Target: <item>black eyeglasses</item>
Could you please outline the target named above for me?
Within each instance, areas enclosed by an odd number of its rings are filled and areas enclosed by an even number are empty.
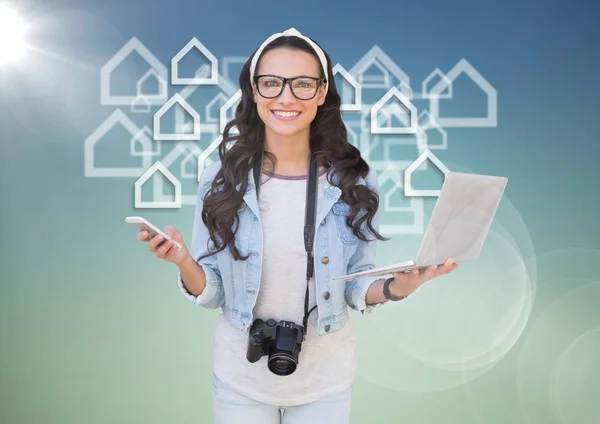
[[[283,91],[286,84],[289,84],[293,95],[300,100],[309,100],[315,97],[320,86],[327,81],[325,78],[319,78],[303,76],[291,78],[286,78],[273,75],[255,75],[254,80],[258,91],[261,96],[269,99],[278,97]]]

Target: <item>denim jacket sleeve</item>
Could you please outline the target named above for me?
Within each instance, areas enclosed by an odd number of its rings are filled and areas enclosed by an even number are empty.
[[[351,308],[363,312],[371,313],[377,308],[385,303],[372,304],[366,305],[366,294],[371,284],[376,281],[383,278],[380,276],[366,276],[347,281],[345,291],[346,301]],[[375,259],[378,239],[367,242],[360,240],[354,253],[349,260],[347,272],[349,274],[365,271],[375,268]],[[371,169],[366,179],[367,186],[375,191],[378,196],[379,193],[377,174],[375,170]],[[372,227],[379,233],[379,208],[372,220]],[[369,231],[365,232],[369,239],[375,238]]]
[[[178,272],[178,279],[179,287],[183,294],[195,304],[211,309],[216,309],[224,304],[225,298],[221,274],[219,269],[216,254],[200,260],[197,259],[208,252],[207,247],[207,243],[210,239],[208,230],[202,221],[201,215],[204,197],[209,190],[212,180],[205,181],[205,178],[201,178],[199,185],[197,200],[195,209],[190,249],[190,254],[203,269],[206,276],[206,284],[204,289],[200,295],[196,296],[188,292],[183,283],[180,272]],[[204,170],[203,177],[206,173],[206,169]]]

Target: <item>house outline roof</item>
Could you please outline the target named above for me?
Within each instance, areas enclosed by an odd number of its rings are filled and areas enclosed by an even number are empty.
[[[195,36],[171,59],[171,85],[216,85],[219,83],[218,60]],[[208,78],[195,76],[194,78],[182,78],[178,76],[179,69],[178,68],[179,63],[194,47],[211,63],[211,76]]]
[[[412,187],[412,173],[422,164],[427,160],[431,161],[443,174],[444,178],[451,171],[427,148],[404,172],[404,193],[406,197],[420,196],[423,197],[435,197],[439,196],[441,190],[417,190]]]
[[[153,116],[153,132],[155,140],[176,141],[198,141],[200,138],[200,132],[199,128],[200,122],[200,115],[193,109],[189,103],[176,92]],[[177,102],[192,118],[194,123],[193,132],[192,134],[179,133],[163,134],[161,131],[160,122],[164,114],[172,108]]]
[[[233,107],[237,102],[241,100],[242,94],[241,88],[239,89],[220,107],[219,122],[219,128],[221,135],[223,132],[225,127],[229,121],[227,119],[227,111]],[[232,134],[238,134],[239,132],[236,127],[232,127],[229,133]]]
[[[111,78],[111,74],[131,53],[136,52],[155,70],[156,74],[166,81],[168,77],[168,70],[152,52],[139,41],[136,37],[133,37],[118,50],[102,67],[100,72],[101,84],[101,98],[100,100],[102,105],[119,106],[129,106],[134,101],[136,96],[114,96],[110,94]],[[166,92],[161,95],[152,96],[147,99],[153,105],[161,105],[167,98]]]
[[[134,183],[135,209],[142,208],[167,209],[177,208],[181,208],[181,184],[177,178],[159,161],[155,161],[153,165],[144,172],[144,174]],[[152,202],[142,201],[142,187],[156,172],[160,172],[167,180],[173,184],[175,191],[175,200],[171,201],[150,201]]]
[[[140,94],[138,94],[135,99],[131,104],[131,112],[134,113],[150,113],[151,111],[151,106],[147,96]],[[140,107],[140,102],[142,105],[141,109]]]
[[[360,83],[339,63],[337,63],[332,70],[333,77],[335,78],[335,75],[339,73],[343,79],[347,81],[354,89],[354,103],[341,103],[341,111],[357,112],[361,112],[362,100],[362,89]]]
[[[172,150],[163,158],[162,157],[161,162],[165,167],[170,168],[176,160],[185,155],[180,166],[179,171],[181,179],[191,178],[183,172],[185,157],[192,155],[197,155],[201,153],[201,149],[199,148],[197,143],[189,141],[181,141],[176,143]],[[181,205],[194,205],[196,202],[196,194],[190,194],[188,195],[184,194],[182,188]],[[163,181],[159,178],[154,185],[154,198],[157,199],[163,197]]]
[[[392,87],[386,94],[371,107],[370,115],[371,113],[370,130],[371,134],[414,134],[417,129],[417,112],[416,108],[409,99],[402,94],[396,87]],[[399,100],[402,105],[407,108],[410,114],[410,124],[408,127],[388,128],[384,128],[380,127],[377,121],[377,115],[379,111],[392,97],[394,97]]]
[[[487,95],[487,116],[483,117],[458,117],[444,118],[439,116],[439,95],[447,88],[444,79],[440,80],[430,91],[430,113],[442,127],[497,127],[497,90],[463,57],[446,75],[453,84],[457,77],[464,73]]]
[[[357,80],[366,88],[385,88],[390,87],[391,83],[390,74],[392,73],[375,57],[357,76]],[[383,86],[367,80],[374,77],[370,75],[365,75],[366,71],[372,67],[376,67],[381,71],[383,78]]]
[[[395,103],[388,104],[383,104],[379,111],[377,112],[385,117],[384,124],[389,122],[390,126],[391,124],[390,120],[394,117],[401,121],[403,125],[411,125],[405,118],[403,114],[397,112],[404,112],[401,107],[401,106]],[[417,123],[418,125],[418,120]]]
[[[430,99],[432,96],[428,90],[426,85],[430,84],[431,80],[437,76],[440,76],[440,81],[444,81],[447,86],[443,90],[448,89],[446,94],[442,94],[442,91],[437,94],[433,94],[439,99],[450,99],[453,97],[452,84],[452,80],[438,68],[435,68],[422,82],[422,88],[421,99]],[[434,86],[438,84],[436,83]]]
[[[356,64],[348,71],[357,81],[361,81],[360,75],[369,68],[373,64],[378,67],[382,66],[400,81],[405,83],[405,87],[410,87],[410,78],[378,45],[374,45],[362,58],[358,60]],[[370,88],[369,85],[362,84],[362,88]],[[403,92],[404,95],[409,96],[410,93]],[[388,89],[393,87],[385,85]]]
[[[156,96],[160,96],[163,101],[168,96],[167,83],[166,79],[164,79],[158,74],[154,68],[150,68],[136,83],[136,92],[138,95],[143,95],[147,97]],[[158,94],[150,94],[142,93],[142,87],[145,82],[151,77],[155,78],[157,82],[159,91]]]
[[[87,137],[84,143],[84,177],[139,177],[151,163],[151,157],[146,155],[142,157],[142,165],[138,167],[96,167],[94,163],[95,149],[95,145],[112,129],[118,124],[125,128],[134,137],[141,131],[126,114],[121,109],[117,109]],[[144,150],[152,150],[152,145],[151,140],[143,133],[138,141],[143,145]]]

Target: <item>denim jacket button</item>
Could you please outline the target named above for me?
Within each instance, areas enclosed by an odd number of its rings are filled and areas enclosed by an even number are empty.
[[[322,261],[323,264],[327,264],[329,262],[329,258],[326,256],[324,256],[321,261]]]
[[[330,294],[329,292],[325,292],[324,295],[324,299],[327,300],[330,298]]]
[[[328,324],[326,325],[325,326],[325,332],[329,332],[330,330],[330,325]]]
[[[321,225],[325,225],[326,221],[325,217],[321,222]]]

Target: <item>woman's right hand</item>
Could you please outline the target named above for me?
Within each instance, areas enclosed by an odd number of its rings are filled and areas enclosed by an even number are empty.
[[[158,235],[149,240],[149,233],[146,231],[140,231],[137,237],[139,241],[147,242],[149,250],[154,253],[156,257],[178,265],[182,263],[190,254],[184,243],[181,233],[172,226],[170,225],[165,227],[164,232],[170,237],[179,243],[183,247],[179,250],[172,240],[168,240],[160,246],[157,246],[165,240],[162,236]]]

